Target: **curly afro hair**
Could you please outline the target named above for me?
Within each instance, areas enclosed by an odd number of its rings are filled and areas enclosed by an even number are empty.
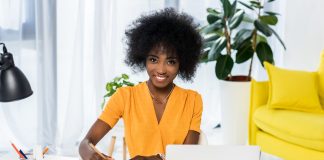
[[[177,13],[173,8],[167,8],[148,15],[142,15],[140,18],[133,22],[129,29],[125,31],[126,36],[127,52],[125,63],[131,67],[135,71],[141,71],[145,70],[146,60],[149,52],[155,47],[161,45],[168,50],[174,52],[178,57],[180,65],[178,74],[182,80],[190,81],[194,75],[198,65],[202,44],[202,39],[200,35],[196,30],[197,25],[193,21],[192,17],[185,13]]]

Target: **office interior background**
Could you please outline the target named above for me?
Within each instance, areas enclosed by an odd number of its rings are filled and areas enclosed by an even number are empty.
[[[167,7],[174,7],[193,16],[195,22],[201,25],[206,24],[207,7],[221,8],[220,2],[216,0],[96,0],[0,0],[0,41],[6,43],[9,52],[13,53],[16,65],[24,72],[31,84],[34,94],[29,98],[19,101],[7,103],[0,103],[0,150],[10,150],[10,140],[23,148],[29,149],[38,144],[50,147],[52,152],[68,155],[76,155],[79,143],[100,113],[106,82],[123,73],[130,75],[130,80],[136,83],[147,80],[146,72],[135,73],[124,64],[125,44],[123,39],[125,30],[132,22],[142,14],[146,14]],[[287,45],[287,50],[283,49],[278,41],[274,38],[270,41],[277,66],[293,69],[312,71],[317,69],[320,52],[324,49],[324,24],[323,13],[324,1],[318,0],[278,0],[266,7],[280,13],[279,22],[275,29]],[[216,144],[221,142],[221,136],[214,136],[220,131],[214,128],[221,120],[219,101],[220,94],[218,80],[215,75],[214,70],[215,62],[214,63],[200,64],[193,82],[185,82],[176,78],[176,84],[182,87],[197,90],[203,96],[204,108],[201,127],[207,135],[210,144]],[[101,147],[107,145],[109,138],[114,134],[120,139],[123,135],[122,121],[100,142]],[[256,60],[253,72],[253,78],[262,81],[268,78],[265,71]],[[233,74],[241,74],[247,71],[248,65],[244,64],[238,68],[234,68]],[[117,139],[117,150],[120,143]]]

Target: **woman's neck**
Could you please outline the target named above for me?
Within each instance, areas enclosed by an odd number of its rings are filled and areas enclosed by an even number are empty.
[[[173,83],[168,84],[166,87],[162,88],[161,88],[154,86],[152,82],[150,81],[152,80],[148,80],[147,83],[148,86],[151,92],[155,95],[165,95],[169,94],[172,89],[173,89],[174,85]]]

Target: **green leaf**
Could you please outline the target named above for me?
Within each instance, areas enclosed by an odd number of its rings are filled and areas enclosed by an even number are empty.
[[[265,13],[269,15],[276,15],[274,16],[279,15],[281,15],[279,13],[267,11]]]
[[[231,5],[229,1],[230,0],[219,0],[222,2],[224,14],[224,17],[230,17],[231,12],[232,10]]]
[[[206,26],[199,26],[195,29],[200,33],[202,33],[202,29],[203,30],[209,25],[204,25]]]
[[[210,61],[217,60],[220,55],[221,55],[221,51],[226,47],[226,38],[224,37],[220,37],[222,38],[217,39],[211,48],[208,54],[208,61]]]
[[[257,5],[261,5],[261,3],[259,1],[255,0],[250,0],[250,3],[253,4]]]
[[[255,20],[254,23],[255,26],[258,31],[259,31],[268,37],[272,35],[272,33],[271,29],[268,25],[264,23],[259,21],[260,20]]]
[[[121,78],[122,77],[115,77],[114,80],[114,82],[118,82]]]
[[[254,23],[254,20],[250,18],[247,14],[244,14],[242,22],[243,21],[249,23]]]
[[[217,21],[212,24],[208,25],[204,28],[201,30],[201,33],[207,34],[213,31],[215,31],[221,28],[222,28],[223,24],[222,25],[221,20],[219,20]]]
[[[207,34],[204,36],[204,40],[202,41],[206,42],[213,41],[219,38],[221,36],[216,33],[209,33],[211,34]]]
[[[126,80],[130,78],[129,77],[127,74],[122,74],[122,78]]]
[[[204,63],[210,62],[208,60],[208,53],[210,49],[208,50],[204,50],[202,54],[200,54],[199,62],[201,63],[205,62]]]
[[[244,16],[244,11],[242,10],[238,10],[240,11],[237,11],[231,19],[230,18],[229,25],[230,29],[233,29],[239,26],[239,25],[242,21]]]
[[[263,16],[260,16],[261,23],[262,22],[266,24],[272,25],[276,25],[278,21],[278,18],[274,15],[267,15]]]
[[[108,98],[109,96],[110,95],[106,94],[105,93],[104,98]]]
[[[271,31],[277,38],[280,42],[286,51],[286,47],[284,43],[280,37],[273,29],[269,27]]]
[[[247,4],[241,1],[239,1],[240,4],[251,10],[254,10],[254,8],[253,8]]]
[[[112,88],[113,85],[111,83],[107,83],[106,86],[106,90],[108,91],[112,90],[113,86]]]
[[[219,79],[226,79],[231,72],[234,64],[234,62],[230,55],[220,55],[220,56],[217,61],[216,64],[215,69],[216,77]]]
[[[274,2],[276,0],[268,0],[268,3]]]
[[[123,81],[123,85],[124,84],[128,86],[134,86],[134,84],[128,81]]]
[[[257,41],[256,39],[257,43],[264,42],[268,43],[267,42],[267,41],[266,37],[265,37],[261,35],[257,34]]]
[[[267,43],[263,42],[259,42],[261,43],[258,43],[256,49],[257,55],[263,67],[263,62],[266,61],[272,64],[274,63],[273,55],[272,51],[270,47]]]
[[[243,41],[247,39],[252,37],[252,33],[253,31],[249,29],[242,29],[235,35],[233,45],[233,49],[237,49],[240,44],[244,42]]]
[[[109,97],[113,95],[116,91],[117,90],[113,90],[107,94],[108,96]]]
[[[207,20],[209,24],[211,24],[215,22],[220,19],[219,17],[211,14],[210,14],[207,16]]]
[[[115,89],[122,87],[124,85],[121,83],[117,83],[116,87],[118,87]]]
[[[245,40],[239,47],[236,54],[236,58],[235,62],[240,64],[241,63],[245,62],[251,58],[253,57],[254,51],[252,45],[251,39],[249,38]]]
[[[251,6],[258,9],[262,9],[263,7],[259,1],[250,0],[250,2]]]
[[[234,1],[231,6],[231,12],[229,16],[230,17],[231,17],[236,13],[237,9],[236,8],[237,4],[237,0],[234,0]]]
[[[213,46],[214,42],[215,41],[207,41],[209,42],[204,42],[202,48],[204,49],[208,49],[209,47],[209,49]]]
[[[211,45],[212,47],[215,42],[214,39],[213,41],[205,42],[203,44],[202,48],[205,49],[210,49],[211,47]]]
[[[221,13],[216,10],[212,8],[207,8],[207,12],[210,14],[217,16]]]

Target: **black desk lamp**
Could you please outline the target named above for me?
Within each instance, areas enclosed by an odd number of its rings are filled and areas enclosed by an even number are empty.
[[[3,53],[0,53],[0,102],[8,102],[23,99],[33,94],[33,92],[27,79],[21,70],[19,69],[15,66],[12,54],[8,52],[6,48],[4,43],[0,43],[0,45],[3,45]]]

